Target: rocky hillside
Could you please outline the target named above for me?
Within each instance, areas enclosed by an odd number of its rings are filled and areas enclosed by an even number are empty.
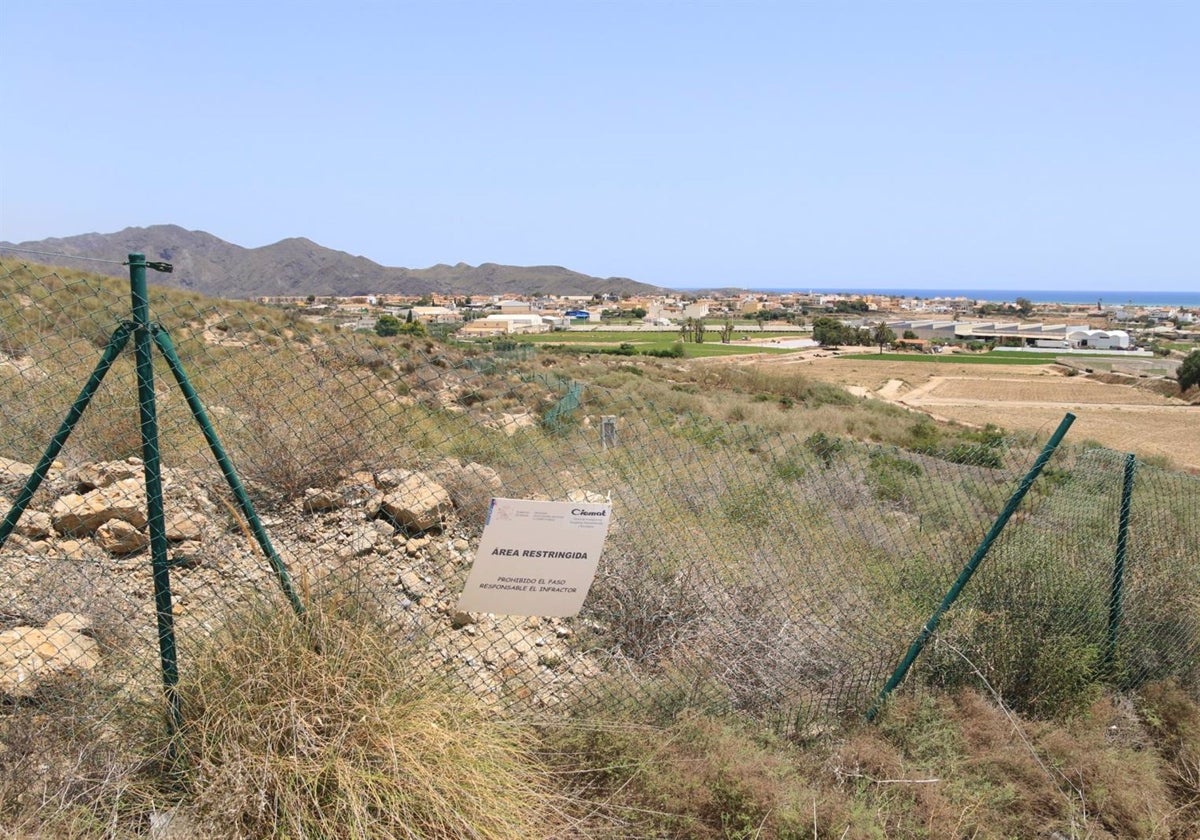
[[[568,621],[467,614],[453,608],[472,560],[476,536],[458,520],[461,512],[505,488],[500,475],[486,466],[447,459],[422,472],[398,469],[349,472],[336,484],[310,488],[295,503],[265,519],[275,546],[307,600],[348,573],[356,577],[403,636],[428,638],[432,664],[443,663],[486,701],[519,695],[546,707],[561,702],[581,681],[599,674],[599,666],[568,646],[574,631]],[[35,696],[46,682],[78,679],[107,663],[154,661],[152,580],[142,467],[139,460],[89,463],[68,471],[52,470],[44,502],[26,511],[0,557],[0,574],[10,582],[14,599],[0,608],[0,704]],[[189,643],[217,627],[230,606],[279,591],[268,564],[240,514],[234,511],[215,472],[167,469],[164,478],[173,604],[179,638]],[[33,467],[0,456],[0,489],[12,494]],[[13,499],[0,494],[0,510],[8,511]],[[582,501],[590,495],[579,489],[568,496]],[[68,595],[47,581],[66,584]]]
[[[157,225],[143,228],[131,227],[110,235],[94,233],[18,243],[0,243],[16,248],[82,257],[122,260],[130,253],[144,253],[148,260],[173,263],[174,274],[156,274],[152,281],[224,298],[247,298],[273,296],[448,293],[466,295],[503,294],[553,294],[576,295],[600,293],[637,294],[661,290],[626,278],[598,278],[556,266],[509,266],[487,263],[475,267],[462,263],[415,269],[383,266],[364,257],[326,248],[305,238],[290,238],[261,248],[244,248],[202,231],[190,231],[176,225]],[[123,266],[59,258],[54,263],[127,277]]]

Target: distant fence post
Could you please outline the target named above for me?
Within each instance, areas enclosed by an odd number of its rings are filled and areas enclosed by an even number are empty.
[[[1075,419],[1075,415],[1068,412],[1048,441],[1030,469],[989,530],[981,543],[937,608],[911,645],[902,661],[889,679],[866,715],[868,721],[873,721],[877,715],[879,708],[904,677],[934,631],[942,616],[955,601],[986,555],[992,545],[1056,449]]]
[[[1115,656],[1120,624],[1122,619],[1124,578],[1127,553],[1129,524],[1136,466],[1136,458],[1134,454],[1128,453],[1125,460],[1122,493],[1119,515],[1118,532],[1109,603],[1107,635],[1103,664],[1104,673],[1111,674]]]
[[[617,428],[615,415],[601,415],[601,438],[602,448],[606,450],[617,445]]]

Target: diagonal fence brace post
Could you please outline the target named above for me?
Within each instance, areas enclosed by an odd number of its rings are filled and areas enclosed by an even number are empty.
[[[47,447],[0,526],[0,547],[4,546],[20,518],[48,473],[51,466],[94,396],[111,367],[126,345],[133,331],[132,322],[122,322],[112,334],[93,372]]]
[[[899,685],[935,630],[943,614],[950,608],[985,557],[994,541],[999,535],[1054,452],[1076,418],[1074,414],[1068,412],[1048,441],[1030,469],[989,530],[981,543],[937,608],[911,645],[902,661],[891,676],[866,714],[867,721],[873,722],[881,706],[893,690]]]
[[[196,422],[201,429],[207,443],[237,501],[238,505],[246,519],[256,540],[271,566],[282,589],[296,614],[301,616],[305,613],[305,609],[295,590],[285,565],[277,553],[241,481],[224,449],[197,393],[189,380],[168,333],[156,324],[152,329],[154,340],[168,363],[169,368],[181,390]]]

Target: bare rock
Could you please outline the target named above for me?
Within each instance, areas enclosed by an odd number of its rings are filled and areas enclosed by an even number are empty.
[[[106,522],[95,531],[95,539],[100,546],[111,554],[119,556],[133,553],[145,548],[149,542],[149,536],[126,521],[118,519],[114,519]]]
[[[435,478],[440,481],[461,483],[471,485],[496,493],[503,492],[504,484],[500,474],[493,468],[473,462],[462,463],[448,459],[441,462],[431,471]]]
[[[376,486],[380,489],[385,491],[390,490],[401,485],[406,477],[411,474],[412,470],[400,469],[386,469],[378,472],[375,477]]]
[[[0,633],[0,695],[12,698],[24,698],[32,695],[37,688],[37,675],[44,663],[36,654],[31,640],[27,641],[25,637],[27,633],[38,633],[37,642],[41,641],[41,631],[26,627],[16,627]]]
[[[486,514],[490,499],[504,495],[504,483],[499,473],[490,467],[472,462],[463,463],[452,459],[445,459],[431,468],[430,473],[438,483],[445,487],[450,494],[455,507],[461,515],[469,519],[482,519]]]
[[[601,504],[607,502],[607,497],[601,493],[580,489],[571,489],[566,495],[566,501],[574,502],[593,503]]]
[[[315,488],[305,489],[301,508],[307,513],[315,513],[328,512],[340,509],[345,506],[345,500],[341,494],[334,490]]]
[[[69,494],[56,499],[51,512],[54,528],[61,534],[74,537],[90,535],[103,524],[113,519],[120,519],[139,529],[146,525],[146,497],[142,482],[134,478],[127,478],[82,494]]]
[[[526,412],[519,413],[504,413],[501,415],[503,424],[501,428],[508,436],[512,436],[523,429],[532,428],[536,428],[540,424],[540,419],[538,415]]]
[[[171,553],[172,565],[184,568],[192,568],[202,565],[204,558],[203,553],[204,545],[198,541],[186,540],[175,546]]]
[[[348,541],[337,549],[336,556],[342,559],[366,555],[373,552],[382,535],[372,527],[368,525],[353,529],[349,535]]]
[[[374,475],[370,472],[361,470],[352,473],[338,484],[337,491],[342,500],[343,504],[347,504],[357,506],[371,499],[377,492],[377,488]]]
[[[71,476],[79,493],[85,493],[92,490],[109,486],[119,481],[142,478],[144,474],[143,462],[136,457],[121,461],[99,462],[82,465]]]
[[[419,601],[422,598],[432,593],[432,587],[417,573],[410,570],[399,573],[399,583],[407,595],[415,601]]]
[[[25,481],[31,476],[34,470],[34,466],[8,458],[0,457],[0,481]]]
[[[52,536],[52,523],[50,515],[46,512],[26,509],[22,515],[15,528],[16,533],[34,540],[42,540]],[[4,505],[0,499],[0,508],[7,512],[8,506]]]
[[[66,559],[74,561],[86,561],[101,556],[102,552],[94,542],[87,540],[65,539],[57,542],[57,550]]]
[[[460,629],[476,623],[476,619],[469,613],[464,611],[454,610],[450,616],[450,624],[455,629]]]
[[[0,695],[12,698],[31,697],[48,677],[65,674],[85,674],[100,665],[100,649],[96,641],[87,634],[92,624],[86,616],[72,613],[62,613],[54,617],[42,628],[19,626],[0,632]]]
[[[200,540],[204,528],[208,523],[207,518],[197,512],[179,511],[167,515],[165,523],[166,536],[169,541],[174,543]]]
[[[452,501],[448,492],[424,473],[409,472],[381,500],[379,514],[385,516],[400,528],[413,532],[423,532],[439,527],[443,516],[452,510]]]

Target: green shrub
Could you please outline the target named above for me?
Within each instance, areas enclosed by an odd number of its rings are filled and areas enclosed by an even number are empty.
[[[663,358],[683,358],[685,354],[684,345],[682,341],[674,341],[668,349],[649,349],[641,351],[644,355]]]
[[[882,501],[897,502],[902,501],[906,496],[910,479],[921,477],[925,471],[919,464],[882,451],[872,451],[869,459],[868,472],[868,480],[876,497]]]
[[[836,437],[830,436],[823,432],[816,432],[805,439],[805,444],[809,449],[821,462],[826,470],[832,466],[835,456],[842,451],[844,447],[842,440]]]
[[[772,462],[772,468],[775,475],[785,481],[793,481],[798,480],[806,474],[807,470],[806,462],[807,458],[802,451],[795,447],[790,447],[783,455]]]
[[[1003,454],[998,449],[984,444],[958,443],[938,453],[939,457],[952,463],[997,469],[1004,467]]]
[[[770,524],[770,507],[764,503],[762,489],[755,484],[729,488],[721,500],[721,509],[726,518],[732,523],[751,528],[767,528]]]

